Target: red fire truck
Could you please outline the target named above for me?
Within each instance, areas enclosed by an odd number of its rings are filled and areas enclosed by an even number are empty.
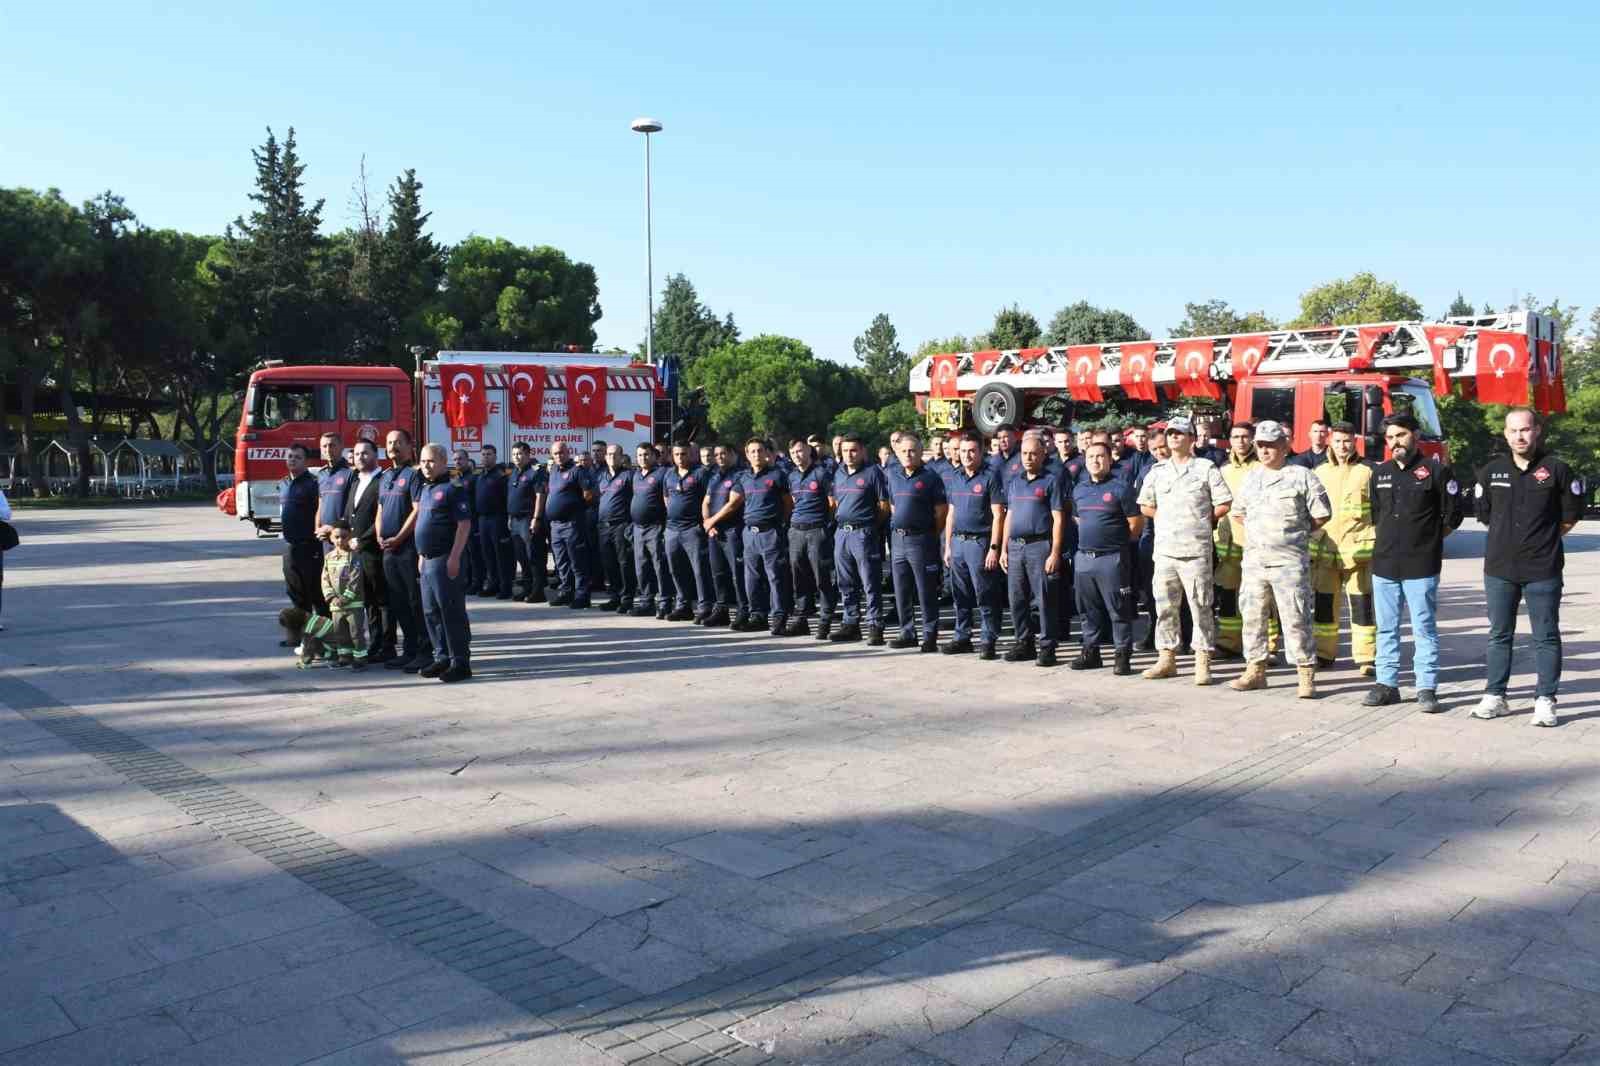
[[[484,444],[494,444],[504,462],[514,441],[527,441],[541,457],[557,439],[584,450],[597,440],[621,444],[630,454],[638,443],[651,442],[670,430],[674,413],[672,399],[662,392],[655,369],[624,357],[583,354],[442,351],[413,375],[394,367],[268,364],[251,375],[236,440],[234,487],[219,496],[218,507],[226,513],[253,523],[259,533],[275,530],[279,514],[278,485],[285,476],[284,460],[291,443],[305,444],[315,467],[322,434],[337,431],[348,450],[359,439],[376,444],[380,460],[387,464],[384,443],[389,429],[404,427],[419,444],[431,441],[467,451],[476,461]],[[441,384],[455,367],[482,367],[488,416],[484,425],[456,429],[446,425]],[[566,375],[573,366],[595,370],[605,376],[605,425],[599,429],[573,428],[567,416]],[[509,379],[507,366],[541,366],[546,371],[540,425],[530,427],[513,424],[508,416],[508,390],[525,385]]]
[[[1068,420],[1058,412],[1074,413],[1112,392],[1141,393],[1155,403],[1181,406],[1186,398],[1215,400],[1234,421],[1271,419],[1293,427],[1295,450],[1308,448],[1310,424],[1317,419],[1349,421],[1357,427],[1363,456],[1383,456],[1382,419],[1397,410],[1409,410],[1422,423],[1423,450],[1448,462],[1432,383],[1412,373],[1430,374],[1441,384],[1513,368],[1500,343],[1482,351],[1479,336],[1527,338],[1522,371],[1532,383],[1560,381],[1559,322],[1535,312],[1516,312],[1449,319],[1442,323],[1396,322],[1286,330],[1249,335],[930,355],[913,366],[909,388],[933,429],[954,429],[969,424],[988,435],[1001,426]],[[1548,410],[1556,391],[1535,389],[1536,396]],[[1052,413],[1040,410],[1047,400],[1056,405]]]

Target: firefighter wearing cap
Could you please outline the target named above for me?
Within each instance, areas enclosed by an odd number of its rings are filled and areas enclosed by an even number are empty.
[[[1242,560],[1239,596],[1246,672],[1229,684],[1237,692],[1267,687],[1268,625],[1272,605],[1276,605],[1282,625],[1286,653],[1298,670],[1298,697],[1313,698],[1316,663],[1313,630],[1313,591],[1311,577],[1311,537],[1333,515],[1326,490],[1316,474],[1304,467],[1287,465],[1288,443],[1284,428],[1276,422],[1264,421],[1255,426],[1254,438],[1260,461],[1242,478],[1230,514],[1239,516],[1248,536]]]
[[[1213,536],[1216,556],[1214,578],[1217,624],[1216,649],[1223,657],[1240,655],[1242,651],[1242,621],[1239,604],[1242,559],[1245,545],[1245,526],[1237,512],[1227,515],[1227,521],[1218,523]],[[1229,437],[1229,449],[1225,461],[1218,465],[1230,495],[1236,499],[1246,475],[1256,466],[1253,423],[1239,422],[1232,427]]]
[[[1314,626],[1319,666],[1330,666],[1337,660],[1340,625],[1340,600],[1347,597],[1350,619],[1352,659],[1363,676],[1373,676],[1376,650],[1376,631],[1371,579],[1371,562],[1375,536],[1371,505],[1372,467],[1356,453],[1354,425],[1341,421],[1330,428],[1328,447],[1318,463],[1295,463],[1313,471],[1325,487],[1333,510],[1332,517],[1311,543],[1315,593]]]

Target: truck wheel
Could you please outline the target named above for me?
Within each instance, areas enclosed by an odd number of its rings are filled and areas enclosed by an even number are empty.
[[[972,403],[973,420],[977,430],[987,436],[993,435],[1003,425],[1019,425],[1024,411],[1021,393],[1015,387],[1001,383],[990,383],[981,387],[974,396]]]

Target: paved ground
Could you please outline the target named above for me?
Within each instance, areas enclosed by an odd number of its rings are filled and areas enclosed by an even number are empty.
[[[276,644],[273,616],[282,599],[276,549],[202,507],[24,516],[24,547],[8,556],[0,680],[0,1063],[607,1064],[621,1062],[961,1066],[1600,1063],[1600,669],[1594,632],[1600,536],[1571,537],[1563,727],[1528,728],[1528,677],[1518,675],[1518,716],[1486,724],[1466,717],[1483,659],[1477,532],[1452,537],[1444,599],[1447,715],[1361,709],[1362,680],[1336,671],[1315,703],[1295,701],[1287,676],[1248,698],[1219,689],[763,638],[525,605],[474,602],[477,680],[453,688],[380,672],[294,671]]]

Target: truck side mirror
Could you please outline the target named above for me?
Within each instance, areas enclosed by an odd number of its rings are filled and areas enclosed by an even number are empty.
[[[1363,409],[1363,443],[1364,457],[1372,461],[1379,461],[1383,458],[1385,449],[1383,395],[1381,389],[1369,386],[1365,390]]]

